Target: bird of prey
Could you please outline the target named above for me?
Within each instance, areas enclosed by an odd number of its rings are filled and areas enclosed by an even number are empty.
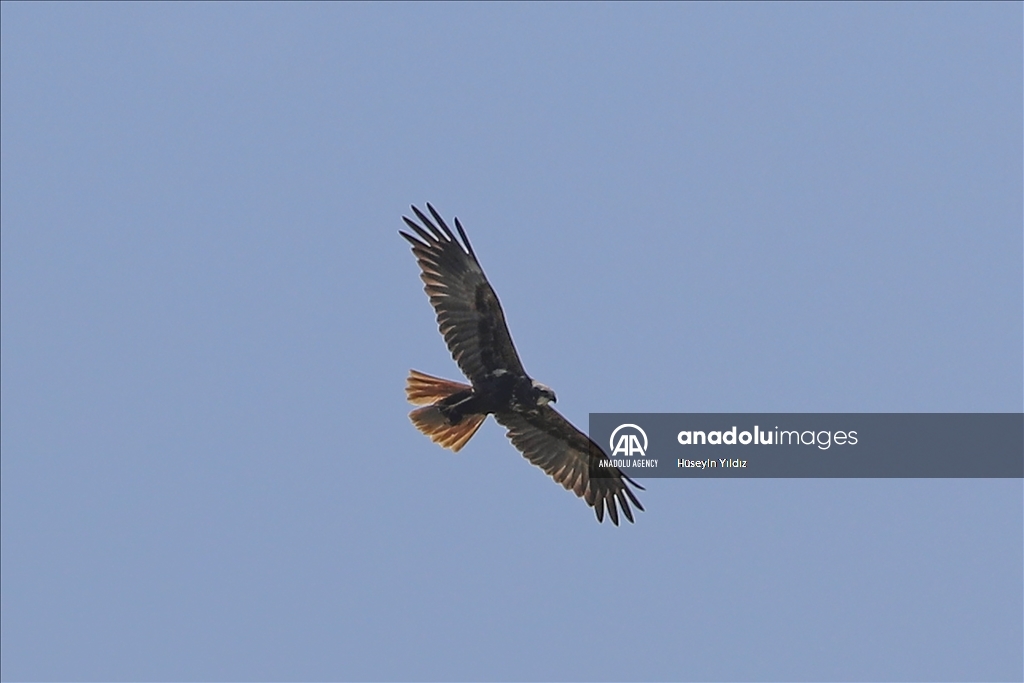
[[[603,521],[605,509],[614,525],[619,525],[619,506],[629,522],[634,522],[630,504],[644,510],[629,486],[642,487],[616,468],[599,466],[607,456],[602,449],[548,404],[556,402],[554,391],[527,375],[511,339],[500,304],[481,267],[459,219],[455,218],[457,238],[429,202],[426,206],[433,220],[416,207],[411,207],[419,222],[403,216],[404,222],[414,234],[399,232],[412,246],[429,299],[436,312],[438,325],[452,356],[471,384],[447,380],[411,370],[406,385],[407,400],[420,407],[409,414],[415,426],[437,444],[458,452],[478,430],[489,413],[506,428],[509,440],[528,460],[593,507],[598,521]]]

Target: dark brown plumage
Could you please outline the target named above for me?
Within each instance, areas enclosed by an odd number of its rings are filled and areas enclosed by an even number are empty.
[[[423,406],[409,413],[415,426],[437,443],[456,452],[463,447],[490,413],[507,429],[507,436],[526,458],[593,507],[598,520],[603,521],[605,509],[614,524],[619,524],[619,508],[630,522],[634,521],[630,504],[644,510],[628,485],[643,489],[617,468],[599,467],[599,461],[607,458],[601,448],[547,404],[556,400],[553,391],[527,376],[512,341],[499,300],[488,282],[458,218],[454,219],[461,243],[431,205],[427,204],[432,220],[413,205],[412,209],[420,223],[403,216],[406,225],[415,233],[399,232],[412,245],[430,301],[436,312],[439,328],[453,357],[472,385],[438,378],[411,370],[406,389],[409,402]]]

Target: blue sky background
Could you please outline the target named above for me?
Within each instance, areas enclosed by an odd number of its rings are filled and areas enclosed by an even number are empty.
[[[2,517],[2,675],[3,679],[217,680],[1020,680],[1023,674],[1024,489],[1020,480],[650,480],[637,525],[597,525],[590,509],[521,458],[491,421],[459,455],[436,448],[407,422],[403,386],[408,368],[459,377],[440,337],[406,243],[396,235],[409,204],[430,201],[446,216],[460,216],[499,295],[528,372],[557,390],[560,410],[580,426],[591,411],[1020,411],[1024,408],[1022,230],[1022,6],[1018,3],[851,5],[466,5],[2,4]]]

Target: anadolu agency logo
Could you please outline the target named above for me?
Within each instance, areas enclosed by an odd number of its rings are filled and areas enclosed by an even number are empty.
[[[648,444],[648,439],[644,430],[636,424],[622,424],[613,431],[609,440],[610,451],[613,458],[617,456],[634,457],[634,456],[645,457]],[[642,438],[642,447],[638,435]]]
[[[599,461],[601,467],[622,467],[629,468],[642,467],[657,468],[657,459],[645,459],[648,446],[648,437],[642,428],[634,424],[621,424],[613,431],[609,439],[609,447],[612,458]]]

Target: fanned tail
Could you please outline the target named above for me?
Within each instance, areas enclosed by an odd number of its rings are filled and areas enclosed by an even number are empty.
[[[407,380],[406,392],[408,401],[415,405],[424,405],[438,402],[457,392],[471,389],[471,385],[432,376],[415,370],[410,370],[410,374]]]
[[[473,389],[469,385],[428,375],[411,369],[407,382],[406,391],[408,400],[415,405],[426,406],[412,411],[409,415],[414,425],[434,442],[455,452],[459,451],[477,431],[486,418],[486,414],[476,414],[466,415],[455,425],[450,424],[436,404],[454,394]]]

